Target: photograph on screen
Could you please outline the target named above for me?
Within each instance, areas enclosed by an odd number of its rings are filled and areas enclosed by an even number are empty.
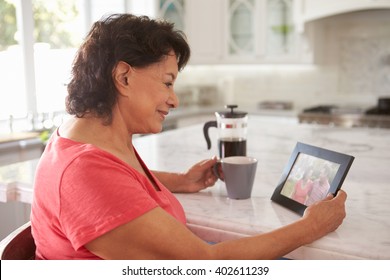
[[[281,190],[281,194],[304,205],[308,206],[317,201],[324,199],[327,195],[331,184],[340,166],[340,164],[302,153],[299,153],[293,166]]]

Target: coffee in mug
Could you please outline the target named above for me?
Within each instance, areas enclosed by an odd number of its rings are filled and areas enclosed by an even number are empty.
[[[218,178],[224,181],[226,186],[228,197],[232,199],[246,199],[251,197],[251,194],[255,177],[257,166],[257,159],[252,157],[242,156],[233,156],[220,159],[214,166],[214,172]]]

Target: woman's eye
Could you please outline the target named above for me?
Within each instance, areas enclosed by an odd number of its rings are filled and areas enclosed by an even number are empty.
[[[172,87],[173,83],[172,82],[168,82],[164,84],[169,88]]]

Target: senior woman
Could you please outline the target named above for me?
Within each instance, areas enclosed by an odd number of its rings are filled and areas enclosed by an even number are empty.
[[[309,207],[299,221],[271,232],[237,240],[211,245],[198,238],[187,228],[184,210],[171,192],[195,192],[214,185],[216,178],[211,171],[216,159],[208,159],[196,164],[186,172],[181,174],[152,171],[146,166],[132,145],[132,137],[136,134],[157,133],[161,131],[163,122],[170,110],[178,106],[178,100],[173,89],[178,73],[186,64],[190,55],[190,50],[183,34],[173,29],[173,24],[127,14],[115,14],[95,23],[77,53],[72,70],[72,78],[68,86],[67,111],[74,117],[56,130],[49,141],[37,169],[31,218],[32,231],[36,244],[36,259],[271,259],[280,257],[302,245],[309,243],[336,229],[344,219],[346,194],[341,190],[335,198],[330,197]]]

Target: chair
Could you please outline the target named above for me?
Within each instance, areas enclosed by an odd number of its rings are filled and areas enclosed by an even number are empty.
[[[14,231],[1,241],[0,242],[0,260],[31,260],[35,259],[35,251],[36,247],[31,232],[31,224],[32,223],[28,222]]]

